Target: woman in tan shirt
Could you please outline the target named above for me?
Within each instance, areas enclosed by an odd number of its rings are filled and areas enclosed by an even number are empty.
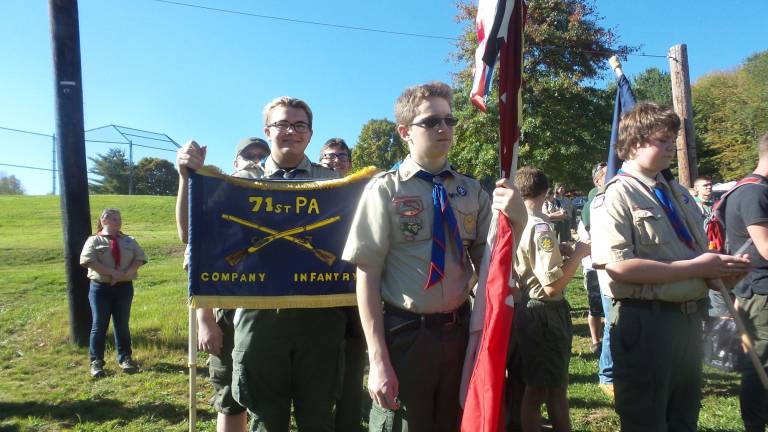
[[[118,364],[124,372],[130,373],[138,371],[138,366],[132,359],[131,340],[129,326],[130,310],[134,291],[132,282],[137,276],[137,269],[148,261],[145,253],[133,237],[123,234],[121,230],[122,221],[119,209],[107,208],[102,213],[97,224],[97,233],[87,239],[80,257],[80,264],[88,269],[88,277],[90,281],[89,300],[92,312],[92,324],[89,347],[91,374],[94,378],[104,377],[104,355],[106,334],[111,316],[113,323],[113,328]]]

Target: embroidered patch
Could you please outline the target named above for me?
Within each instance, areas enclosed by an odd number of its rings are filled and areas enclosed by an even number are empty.
[[[420,214],[424,209],[423,203],[421,197],[412,196],[407,197],[398,197],[393,200],[395,204],[397,213],[401,216],[411,217]]]
[[[423,226],[422,222],[420,218],[401,218],[400,223],[400,230],[406,240],[412,241],[415,240],[415,236],[419,233]]]
[[[459,195],[461,196],[465,196],[467,195],[467,191],[463,186],[459,185],[456,190]]]
[[[476,215],[464,215],[463,220],[463,224],[465,232],[470,233],[474,233],[476,228]]]
[[[537,240],[537,246],[539,250],[549,253],[553,251],[554,247],[554,243],[549,235],[541,235]]]
[[[547,223],[539,223],[534,226],[534,232],[538,233],[542,232],[546,232],[550,231],[550,225]]]

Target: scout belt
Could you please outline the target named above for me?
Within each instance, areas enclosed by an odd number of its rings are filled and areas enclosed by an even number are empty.
[[[403,321],[387,329],[390,334],[395,334],[404,331],[415,329],[420,327],[431,328],[441,326],[450,326],[461,321],[469,315],[470,309],[469,301],[465,303],[454,311],[428,314],[420,314],[412,312],[384,303],[384,315],[387,316],[397,317]]]
[[[708,310],[707,298],[698,300],[678,303],[658,300],[624,299],[614,299],[615,303],[626,308],[637,308],[651,310],[657,312],[665,312],[680,313],[686,315],[690,315],[699,312],[703,313]]]

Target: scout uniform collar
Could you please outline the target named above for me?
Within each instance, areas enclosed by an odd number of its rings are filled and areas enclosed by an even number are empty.
[[[273,175],[277,171],[282,169],[274,160],[271,155],[265,159],[263,168],[264,176],[269,177]],[[311,173],[312,165],[308,158],[304,154],[302,161],[297,165],[293,171],[303,171],[307,173]]]
[[[409,154],[402,162],[397,169],[398,175],[401,181],[406,181],[414,177],[419,171],[424,170],[418,163],[414,161],[412,157]],[[455,171],[446,159],[445,163],[442,168],[437,171],[439,173],[447,171],[454,177],[458,176],[458,172]]]
[[[655,187],[657,183],[667,183],[659,172],[654,178],[649,177],[645,175],[639,171],[625,164],[619,171],[616,175],[628,175],[633,178],[639,181],[651,190]]]
[[[541,209],[533,208],[526,207],[528,215],[536,217],[549,222],[549,218],[546,214],[545,215]]]

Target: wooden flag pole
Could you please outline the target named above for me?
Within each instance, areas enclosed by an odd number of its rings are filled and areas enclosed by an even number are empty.
[[[191,306],[187,307],[189,311],[188,316],[189,323],[188,324],[189,331],[188,350],[189,387],[189,432],[196,432],[196,419],[197,415],[196,408],[196,376],[197,370],[196,366],[197,354],[197,330],[196,309]]]
[[[697,167],[696,145],[692,117],[692,106],[687,51],[687,45],[679,44],[670,48],[668,52],[673,102],[674,109],[681,121],[681,127],[676,141],[677,149],[678,177],[679,183],[688,188],[692,186],[693,180],[698,176]]]

